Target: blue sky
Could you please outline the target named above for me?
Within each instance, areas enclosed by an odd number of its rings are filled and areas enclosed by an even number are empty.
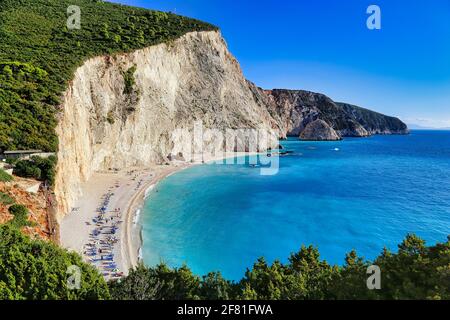
[[[232,52],[240,62],[246,77],[261,87],[272,88],[304,89],[324,93],[337,101],[344,101],[392,115],[398,116],[406,122],[429,127],[450,127],[450,1],[446,0],[289,0],[237,0],[114,0],[120,3],[173,12],[207,21],[219,26]],[[374,3],[381,8],[382,30],[369,30],[366,26],[366,8]]]

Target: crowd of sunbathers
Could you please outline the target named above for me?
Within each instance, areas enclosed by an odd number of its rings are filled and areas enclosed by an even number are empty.
[[[117,182],[113,188],[110,188],[109,192],[102,196],[102,201],[97,210],[96,215],[89,224],[93,224],[95,227],[89,237],[89,241],[84,248],[84,255],[100,270],[104,277],[112,279],[123,277],[123,272],[120,271],[115,261],[115,256],[114,249],[115,245],[119,243],[118,233],[119,225],[124,222],[121,219],[121,209],[117,208],[113,210],[110,210],[109,206],[111,199],[114,195],[113,189],[120,186]]]

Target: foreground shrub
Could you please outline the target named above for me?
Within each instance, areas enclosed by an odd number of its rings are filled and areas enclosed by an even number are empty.
[[[54,155],[47,158],[37,157],[39,156],[34,156],[27,160],[20,160],[16,161],[14,170],[14,174],[21,177],[28,178],[33,178],[37,180],[43,181],[47,181],[51,185],[53,185],[55,181],[56,171],[56,167],[57,159]]]
[[[15,200],[7,194],[2,192],[0,192],[0,204],[2,204],[6,206],[14,204]]]
[[[131,271],[128,277],[124,278],[120,282],[116,281],[110,283],[110,291],[113,299],[122,300],[186,300],[199,299],[198,290],[200,283],[200,278],[196,276],[185,266],[178,269],[169,269],[166,265],[162,264],[154,268],[147,268],[142,265]]]
[[[3,169],[0,169],[0,182],[9,182],[13,180],[13,177],[5,172]]]
[[[32,240],[9,226],[0,226],[0,300],[21,300],[25,299],[34,300],[60,300],[83,299],[105,299],[109,298],[108,288],[104,280],[94,267],[82,262],[81,257],[76,254],[67,251],[47,242]],[[81,269],[80,290],[71,290],[68,281],[69,274],[67,272],[72,265]]]
[[[372,262],[364,260],[353,251],[349,253],[343,266],[332,266],[320,259],[319,252],[315,247],[302,247],[299,252],[291,255],[286,265],[279,261],[269,264],[262,258],[255,263],[252,269],[248,270],[243,279],[236,283],[225,280],[217,273],[212,273],[200,279],[187,268],[171,269],[164,265],[151,268],[140,266],[123,280],[109,283],[112,299],[138,300],[155,299],[192,299],[219,300],[223,299],[272,300],[377,299],[389,300],[404,299],[450,299],[450,239],[445,243],[439,243],[434,246],[427,247],[424,241],[413,235],[409,235],[399,246],[398,253],[392,253],[386,250]],[[367,285],[367,267],[375,265],[381,269],[381,290],[368,290]]]
[[[9,213],[13,215],[14,216],[13,220],[10,221],[10,225],[16,228],[20,228],[26,226],[30,226],[31,224],[28,220],[29,212],[27,208],[25,206],[17,204],[13,204],[9,209]]]

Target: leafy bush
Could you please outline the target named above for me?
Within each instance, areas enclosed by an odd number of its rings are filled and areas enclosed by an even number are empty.
[[[0,169],[0,182],[9,182],[13,180],[13,177],[5,172],[3,169]]]
[[[107,118],[106,119],[109,124],[112,125],[115,123],[115,120],[113,111],[109,111],[107,115]]]
[[[335,277],[334,282],[336,286],[332,290],[333,296],[339,299],[381,299],[408,300],[412,299],[421,300],[450,300],[450,235],[446,243],[439,243],[434,246],[427,247],[424,241],[416,236],[410,234],[399,246],[398,254],[394,254],[386,249],[382,254],[372,262],[365,262],[360,259],[356,258],[356,254],[347,258],[347,263],[344,269]],[[377,265],[381,270],[382,290],[368,291],[365,287],[365,281],[368,277],[364,273],[369,265]],[[345,290],[346,285],[350,286]]]
[[[21,177],[28,178],[32,178],[43,181],[47,181],[50,185],[54,184],[56,173],[56,167],[57,159],[54,155],[47,158],[42,158],[37,156],[33,156],[30,160],[20,160],[15,163],[14,174]]]
[[[7,194],[2,192],[0,192],[0,203],[6,206],[11,205],[15,203],[15,200]]]
[[[77,67],[81,66],[85,60],[97,56],[127,52],[176,39],[188,32],[216,30],[217,28],[209,24],[172,14],[154,11],[98,1],[86,0],[1,0],[0,5],[0,150],[35,149],[51,152],[57,151],[58,140],[54,130],[57,124],[55,116],[60,102],[59,98],[65,90]],[[68,16],[67,9],[70,5],[78,5],[81,10],[81,29],[69,30],[66,25]],[[131,88],[128,81],[127,90]]]
[[[274,300],[371,299],[450,299],[450,236],[446,243],[440,243],[427,248],[424,241],[413,235],[409,235],[399,247],[399,251],[395,254],[386,250],[372,262],[363,260],[353,251],[347,255],[345,266],[331,266],[325,261],[320,260],[319,251],[313,247],[302,247],[298,253],[292,254],[287,265],[276,260],[271,266],[262,258],[256,262],[251,270],[247,270],[244,278],[236,283],[223,279],[219,273],[212,273],[200,279],[187,268],[171,269],[164,265],[151,268],[140,266],[121,281],[116,281],[109,284],[111,294],[114,299],[136,300],[157,299],[207,299],[216,300],[221,299]],[[381,290],[368,290],[366,283],[368,278],[367,269],[370,265],[377,265],[381,270]]]
[[[410,235],[399,246],[398,253],[394,254],[386,250],[372,262],[363,260],[353,251],[347,255],[344,266],[330,266],[327,262],[320,260],[318,249],[311,247],[302,247],[298,253],[292,254],[287,264],[276,261],[270,265],[263,259],[259,259],[240,282],[231,282],[224,279],[220,273],[211,273],[201,278],[195,275],[185,266],[173,270],[164,264],[151,269],[141,265],[120,281],[112,281],[107,285],[94,267],[84,263],[78,255],[59,248],[52,244],[40,241],[33,241],[21,234],[18,230],[6,225],[0,227],[0,299],[106,299],[111,297],[117,300],[188,300],[193,299],[216,300],[239,299],[267,299],[271,300],[284,299],[340,299],[450,299],[450,236],[447,242],[428,247],[420,238]],[[381,268],[381,290],[367,290],[367,267],[374,264]],[[67,286],[67,268],[74,265],[81,269],[81,290],[70,290]],[[18,206],[12,211],[24,215],[24,210]]]
[[[18,217],[18,216],[22,216],[27,217],[28,215],[28,209],[22,205],[14,205],[9,208],[9,212],[15,216]]]
[[[25,206],[17,204],[13,204],[9,209],[10,214],[14,216],[13,220],[10,221],[10,225],[14,227],[19,229],[25,226],[29,226],[33,225],[28,221],[29,212],[27,208]]]
[[[128,277],[119,282],[111,282],[110,289],[113,299],[122,300],[186,300],[199,299],[197,290],[200,284],[200,278],[196,276],[185,266],[178,269],[171,269],[163,264],[155,268],[147,268],[141,265],[135,270],[131,271]]]
[[[95,268],[83,262],[79,255],[67,251],[47,242],[33,240],[23,235],[17,230],[6,225],[0,227],[0,300],[46,300],[109,299],[108,288],[104,280]],[[68,269],[71,265],[80,268],[81,275],[80,290],[71,290],[68,285]]]
[[[126,94],[128,95],[133,93],[133,89],[135,84],[135,80],[134,75],[136,71],[137,67],[135,65],[129,69],[125,72],[123,74],[125,87],[124,88],[124,94]]]
[[[28,178],[34,178],[38,180],[42,179],[41,178],[41,171],[33,162],[26,160],[22,160],[17,162],[15,167],[14,170],[14,174],[21,177]]]

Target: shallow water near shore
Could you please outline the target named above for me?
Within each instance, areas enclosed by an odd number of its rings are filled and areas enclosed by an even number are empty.
[[[244,165],[205,165],[193,167],[166,178],[149,193],[140,216],[143,242],[142,253],[144,262],[151,267],[163,261],[176,268],[185,263],[198,275],[220,270],[227,279],[239,280],[247,269],[262,255],[270,262],[276,259],[286,262],[290,253],[298,251],[302,244],[318,246],[322,258],[333,264],[343,264],[346,253],[354,249],[365,258],[373,259],[386,247],[395,251],[407,233],[415,233],[431,244],[445,241],[450,233],[450,132],[438,131],[415,131],[409,136],[378,136],[362,139],[351,138],[338,142],[303,142],[293,139],[281,143],[294,154],[280,158],[280,172],[274,176],[262,176],[259,169]]]

